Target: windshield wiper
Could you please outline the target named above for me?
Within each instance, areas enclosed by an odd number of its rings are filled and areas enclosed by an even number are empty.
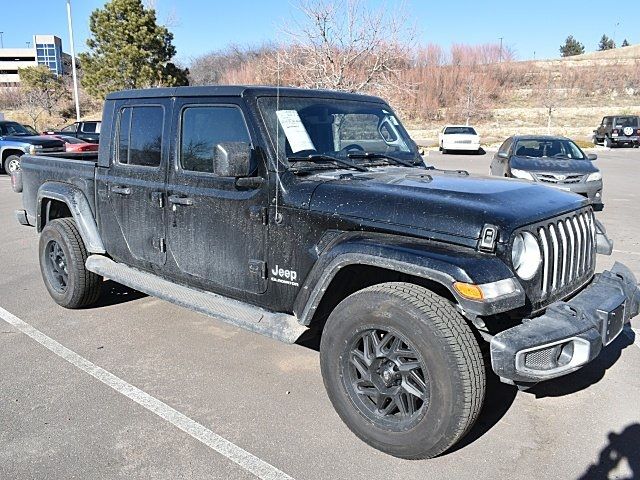
[[[392,161],[398,164],[409,167],[415,167],[416,165],[415,163],[402,159],[396,157],[381,153],[369,152],[359,152],[355,153],[350,153],[347,155],[349,158],[360,159],[387,159]]]
[[[364,167],[356,164],[348,160],[333,156],[325,154],[311,154],[304,156],[291,156],[287,157],[287,160],[292,161],[306,161],[310,162],[327,161],[331,161],[337,164],[351,168],[363,172],[369,171]]]

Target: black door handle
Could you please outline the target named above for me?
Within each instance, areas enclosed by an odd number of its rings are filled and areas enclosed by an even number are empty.
[[[169,195],[168,200],[171,204],[175,205],[190,206],[194,204],[193,199],[188,197],[177,195]]]
[[[130,187],[118,186],[112,186],[111,188],[111,192],[116,194],[123,195],[130,195],[131,193],[131,189]]]

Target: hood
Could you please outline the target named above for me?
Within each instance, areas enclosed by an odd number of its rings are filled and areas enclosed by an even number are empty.
[[[334,175],[315,175],[319,179],[327,179],[313,191],[309,206],[312,211],[387,224],[414,228],[425,233],[427,237],[437,238],[443,235],[478,239],[485,224],[492,224],[500,228],[500,242],[506,241],[514,229],[579,208],[587,202],[580,196],[531,182],[497,177],[479,176],[434,170],[388,167],[350,175],[339,172]]]
[[[598,171],[598,169],[594,166],[590,160],[559,159],[543,158],[532,158],[513,156],[510,161],[510,167],[531,172],[574,173],[586,174]]]
[[[45,148],[60,147],[64,146],[64,144],[61,140],[53,139],[47,137],[41,136],[3,136],[3,140],[32,145],[40,145]]]

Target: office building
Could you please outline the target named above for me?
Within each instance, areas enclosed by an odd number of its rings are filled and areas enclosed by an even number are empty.
[[[53,35],[34,35],[31,44],[26,48],[0,48],[0,86],[18,86],[20,81],[18,70],[25,67],[40,65],[44,65],[57,75],[62,75],[65,70],[65,64],[69,63],[70,56],[62,52],[62,43],[60,38]]]

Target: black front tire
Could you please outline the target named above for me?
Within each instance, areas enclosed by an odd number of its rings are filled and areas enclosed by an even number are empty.
[[[15,171],[20,169],[20,155],[8,155],[3,164],[4,171],[7,175],[11,175]]]
[[[70,218],[61,218],[49,221],[40,234],[39,250],[40,268],[45,285],[54,301],[65,308],[74,309],[90,306],[99,299],[102,277],[85,269],[85,264],[88,257],[88,253],[74,220]]]
[[[484,398],[486,380],[484,364],[479,345],[467,323],[447,300],[422,287],[407,283],[384,283],[356,292],[341,302],[328,317],[321,340],[320,359],[324,383],[332,404],[346,425],[361,439],[373,447],[394,456],[409,459],[431,458],[446,451],[467,433],[478,417]],[[392,336],[386,344],[400,345],[395,351],[403,354],[386,354],[385,338]],[[411,378],[405,377],[408,364],[421,366],[411,371]],[[415,391],[419,391],[412,399],[406,392]],[[391,406],[389,398],[393,398],[397,406]],[[367,362],[359,362],[363,358],[369,358]]]

